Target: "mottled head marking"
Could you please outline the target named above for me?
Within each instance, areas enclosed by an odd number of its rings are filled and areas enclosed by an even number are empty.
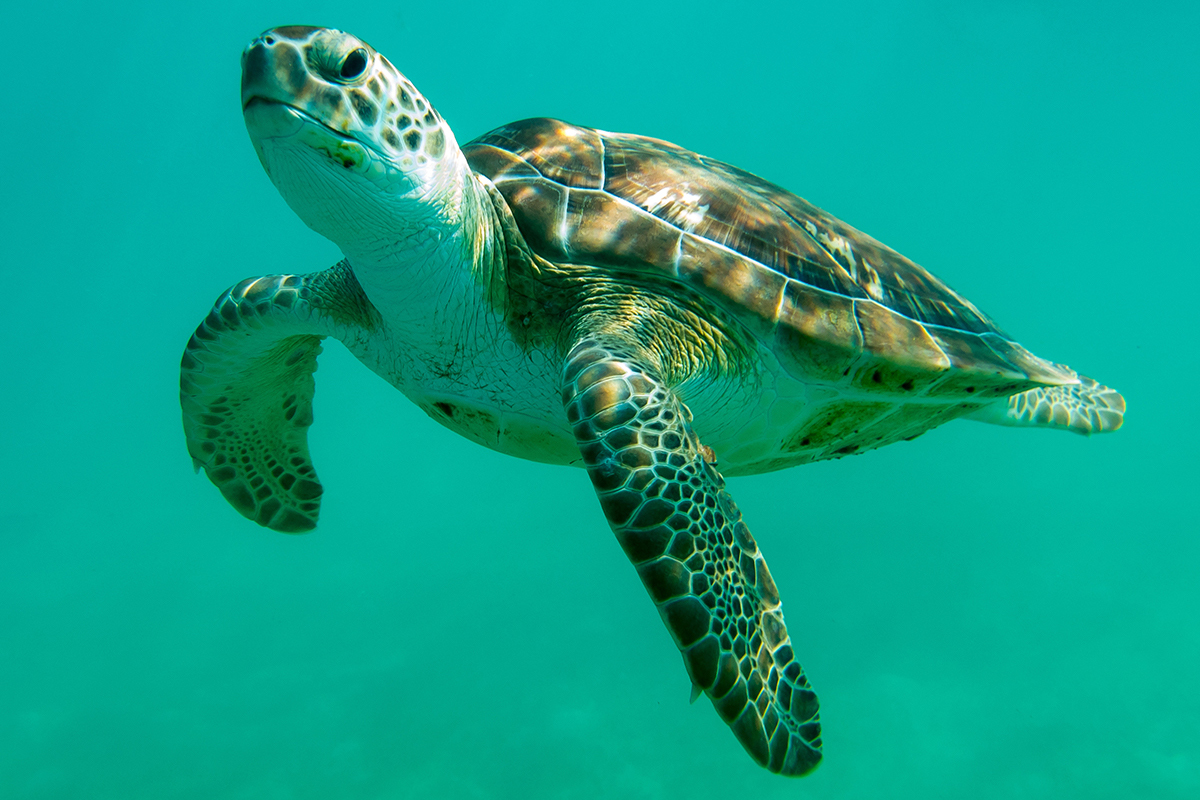
[[[397,194],[409,191],[453,149],[453,136],[439,115],[403,74],[367,43],[343,31],[294,25],[270,30],[253,40],[243,53],[242,104],[248,128],[268,172],[273,168],[263,151],[265,140],[288,138],[290,144],[304,144],[326,157],[335,165],[362,175],[381,188]]]

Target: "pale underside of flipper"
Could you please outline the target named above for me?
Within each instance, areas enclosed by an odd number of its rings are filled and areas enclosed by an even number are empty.
[[[643,365],[635,348],[592,339],[575,346],[563,369],[563,401],[592,482],[611,527],[642,580],[680,651],[696,691],[702,690],[754,760],[777,774],[804,775],[822,759],[818,702],[793,652],[776,588],[766,564],[725,485],[690,426],[690,413],[677,396]]]
[[[1124,399],[1118,392],[1080,374],[1079,383],[1071,385],[1043,387],[1026,391],[980,409],[964,418],[993,424],[1017,427],[1042,427],[1066,430],[1084,435],[1115,431],[1121,427],[1126,406]]]
[[[222,295],[189,341],[181,361],[181,404],[188,449],[197,470],[202,468],[234,508],[248,518],[275,530],[293,534],[316,527],[322,490],[309,456],[307,429],[311,425],[316,363],[324,336],[345,337],[351,328],[357,328],[368,317],[352,291],[358,288],[348,268],[341,264],[328,271],[311,275],[273,275],[243,281]]]

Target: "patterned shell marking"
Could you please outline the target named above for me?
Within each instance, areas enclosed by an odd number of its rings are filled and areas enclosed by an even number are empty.
[[[772,348],[784,367],[798,377],[852,385],[869,392],[982,397],[1008,395],[1036,386],[1075,383],[1075,374],[1036,357],[1003,335],[986,316],[923,268],[802,199],[750,173],[660,140],[634,135],[608,133],[548,119],[532,119],[504,125],[463,147],[472,169],[491,179],[506,199],[530,248],[549,261],[615,268],[673,280],[701,292]]]

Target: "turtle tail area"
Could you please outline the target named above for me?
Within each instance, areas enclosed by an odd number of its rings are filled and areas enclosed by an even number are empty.
[[[270,276],[242,282],[222,295],[191,338],[182,357],[180,395],[187,446],[197,471],[202,468],[236,511],[263,526],[292,534],[315,528],[322,490],[309,456],[306,432],[312,421],[313,378],[322,338],[303,307],[304,276]]]
[[[1115,431],[1122,426],[1126,406],[1124,398],[1118,392],[1080,374],[1078,384],[1044,387],[1028,390],[979,409],[964,418],[993,424],[1017,427],[1040,427],[1065,430],[1084,435]]]

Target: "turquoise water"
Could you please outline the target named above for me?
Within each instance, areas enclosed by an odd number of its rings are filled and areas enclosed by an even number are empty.
[[[1192,798],[1200,796],[1200,527],[1196,522],[1196,334],[1200,13],[1194,4],[994,3],[658,3],[588,4],[219,3],[167,12],[161,4],[33,4],[8,16],[3,227],[5,297],[0,488],[0,798],[723,798]],[[1126,394],[1131,412],[1121,433],[1092,439],[959,422],[876,454],[729,482],[777,577],[797,651],[822,700],[827,759],[814,776],[790,782],[756,768],[704,700],[688,706],[689,684],[675,649],[603,520],[583,472],[518,462],[471,445],[436,425],[333,343],[322,358],[311,449],[327,490],[320,529],[305,538],[270,533],[240,518],[189,464],[178,420],[178,357],[219,291],[247,275],[326,268],[339,254],[291,214],[260,169],[238,113],[239,50],[261,29],[290,22],[341,26],[383,50],[433,101],[464,141],[506,121],[539,114],[672,140],[774,179],[931,268],[1037,353],[1085,371]]]

